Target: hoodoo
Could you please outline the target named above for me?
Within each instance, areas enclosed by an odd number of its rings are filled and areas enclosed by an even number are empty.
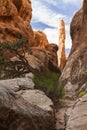
[[[59,36],[58,41],[59,46],[58,55],[58,65],[61,70],[63,70],[64,67],[66,63],[66,59],[65,48],[65,40],[66,36],[65,31],[65,24],[63,20],[60,20],[59,23],[58,29],[59,27],[58,32]]]

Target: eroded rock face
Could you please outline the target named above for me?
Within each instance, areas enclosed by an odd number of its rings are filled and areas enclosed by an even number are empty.
[[[57,54],[58,46],[55,44],[48,44],[45,48],[33,47],[31,49],[31,54],[27,53],[25,53],[25,57],[28,62],[29,65],[31,69],[31,72],[35,73],[38,72],[36,73],[41,72],[45,72],[51,70],[49,71],[58,72],[59,74],[61,73],[59,68],[58,67]],[[20,60],[16,57],[14,57],[10,59],[12,60],[10,61],[15,61]]]
[[[70,27],[70,32],[72,40],[72,45],[70,53],[70,55],[75,51],[80,44],[79,39],[80,34],[82,26],[82,21],[83,11],[81,8],[75,15],[72,20]]]
[[[53,130],[54,128],[55,123],[54,120],[54,113],[52,108],[50,107],[54,105],[53,104],[51,100],[42,93],[40,92],[34,92],[32,93],[28,91],[30,90],[22,90],[22,88],[16,92],[13,91],[9,89],[9,86],[5,87],[7,85],[3,86],[0,84],[0,117],[0,130],[33,130],[49,130],[47,129]],[[41,100],[37,97],[40,95],[42,97]],[[31,102],[28,100],[27,99],[30,99],[31,98],[33,102]],[[29,98],[28,96],[29,93],[32,96]],[[41,101],[45,103],[42,106]],[[33,99],[35,98],[31,97],[34,96],[38,98]],[[20,91],[22,91],[21,95],[20,92]],[[46,105],[45,102],[45,98],[46,100]],[[33,89],[32,91],[34,91]],[[36,105],[35,103],[36,101]]]
[[[83,3],[82,5],[84,6],[77,12],[72,20],[70,28],[72,28],[70,30],[72,41],[72,46],[70,54],[72,54],[82,43],[83,42],[86,40],[86,36],[87,30],[86,32],[87,27],[85,26],[87,26],[86,21],[87,23],[87,17],[86,19],[87,13],[86,15],[87,4],[85,0],[83,0],[82,4]]]
[[[49,44],[44,48],[46,49],[42,49],[38,47],[33,47],[31,48],[32,54],[30,55],[26,55],[26,59],[28,60],[29,66],[30,64],[33,68],[34,69],[35,69],[41,72],[41,71],[45,71],[50,70],[56,72],[60,72],[59,68],[58,68],[57,53],[58,48],[57,45],[53,44]]]
[[[66,126],[66,130],[87,130],[87,114],[86,116],[87,110],[87,95],[85,95],[85,96],[76,101],[76,102],[73,107],[71,112]]]
[[[30,22],[32,16],[32,12],[31,3],[29,0],[19,0],[21,1],[13,0],[5,0],[7,1],[1,0],[0,3],[0,8],[1,6],[0,11],[0,42],[11,41],[11,42],[18,39],[25,38],[29,38],[29,46],[31,46],[34,42],[34,34],[31,27]]]
[[[48,43],[47,37],[44,32],[40,31],[34,31],[34,36],[35,42],[35,46],[38,46],[40,48],[46,48],[44,47],[49,44]]]
[[[71,97],[75,97],[78,93],[80,90],[84,89],[84,91],[86,91],[87,77],[87,1],[85,0],[84,1],[82,10],[83,14],[82,12],[82,19],[81,17],[82,24],[78,22],[79,23],[75,22],[73,28],[71,28],[71,33],[72,31],[75,33],[72,33],[72,37],[73,41],[75,42],[77,41],[74,41],[75,39],[75,35],[73,35],[77,33],[77,28],[80,27],[79,34],[77,39],[78,43],[78,47],[76,47],[76,48],[69,57],[63,72],[61,78],[63,84],[65,88],[66,94],[67,96]],[[76,15],[75,19],[77,18],[77,22],[79,18],[80,17],[77,17],[79,15]],[[77,25],[81,24],[81,26],[79,26]]]
[[[59,23],[59,27],[58,25],[59,29],[58,28],[59,39],[58,44],[59,48],[58,53],[58,65],[61,70],[63,70],[64,67],[66,63],[66,59],[65,48],[65,36],[66,38],[65,34],[66,36],[65,31],[65,24],[63,20],[60,20]]]

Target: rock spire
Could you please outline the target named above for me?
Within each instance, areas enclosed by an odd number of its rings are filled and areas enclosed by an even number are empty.
[[[61,20],[59,21],[58,32],[59,36],[58,41],[59,46],[58,55],[58,65],[61,70],[63,70],[64,66],[65,66],[66,60],[65,47],[65,40],[66,36],[65,31],[65,24],[63,20]]]

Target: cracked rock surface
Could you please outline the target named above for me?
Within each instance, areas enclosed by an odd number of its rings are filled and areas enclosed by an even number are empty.
[[[0,82],[0,130],[54,130],[55,125],[55,121],[53,105],[52,101],[41,91],[37,90],[34,89],[34,84],[31,79],[27,78],[14,78],[16,79],[2,80]]]

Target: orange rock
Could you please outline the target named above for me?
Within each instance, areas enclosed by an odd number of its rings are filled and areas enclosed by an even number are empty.
[[[16,16],[17,14],[17,9],[14,5],[10,0],[5,0],[7,1],[3,0],[0,0],[0,17],[5,17]]]
[[[41,48],[46,48],[44,47],[49,44],[48,43],[47,37],[44,32],[40,31],[34,31],[35,44],[35,46],[37,46]]]
[[[58,45],[59,43],[58,57],[58,65],[61,70],[63,70],[64,67],[66,63],[66,59],[65,48],[65,36],[66,38],[65,33],[65,24],[63,20],[60,20],[59,23],[59,27],[58,31],[59,35],[59,41]]]
[[[23,37],[29,38],[29,46],[32,46],[34,42],[34,34],[30,24],[30,22],[32,15],[32,11],[31,2],[28,0],[5,0],[7,1],[3,0],[0,0],[0,42],[11,41],[11,42],[18,39],[25,38]]]

